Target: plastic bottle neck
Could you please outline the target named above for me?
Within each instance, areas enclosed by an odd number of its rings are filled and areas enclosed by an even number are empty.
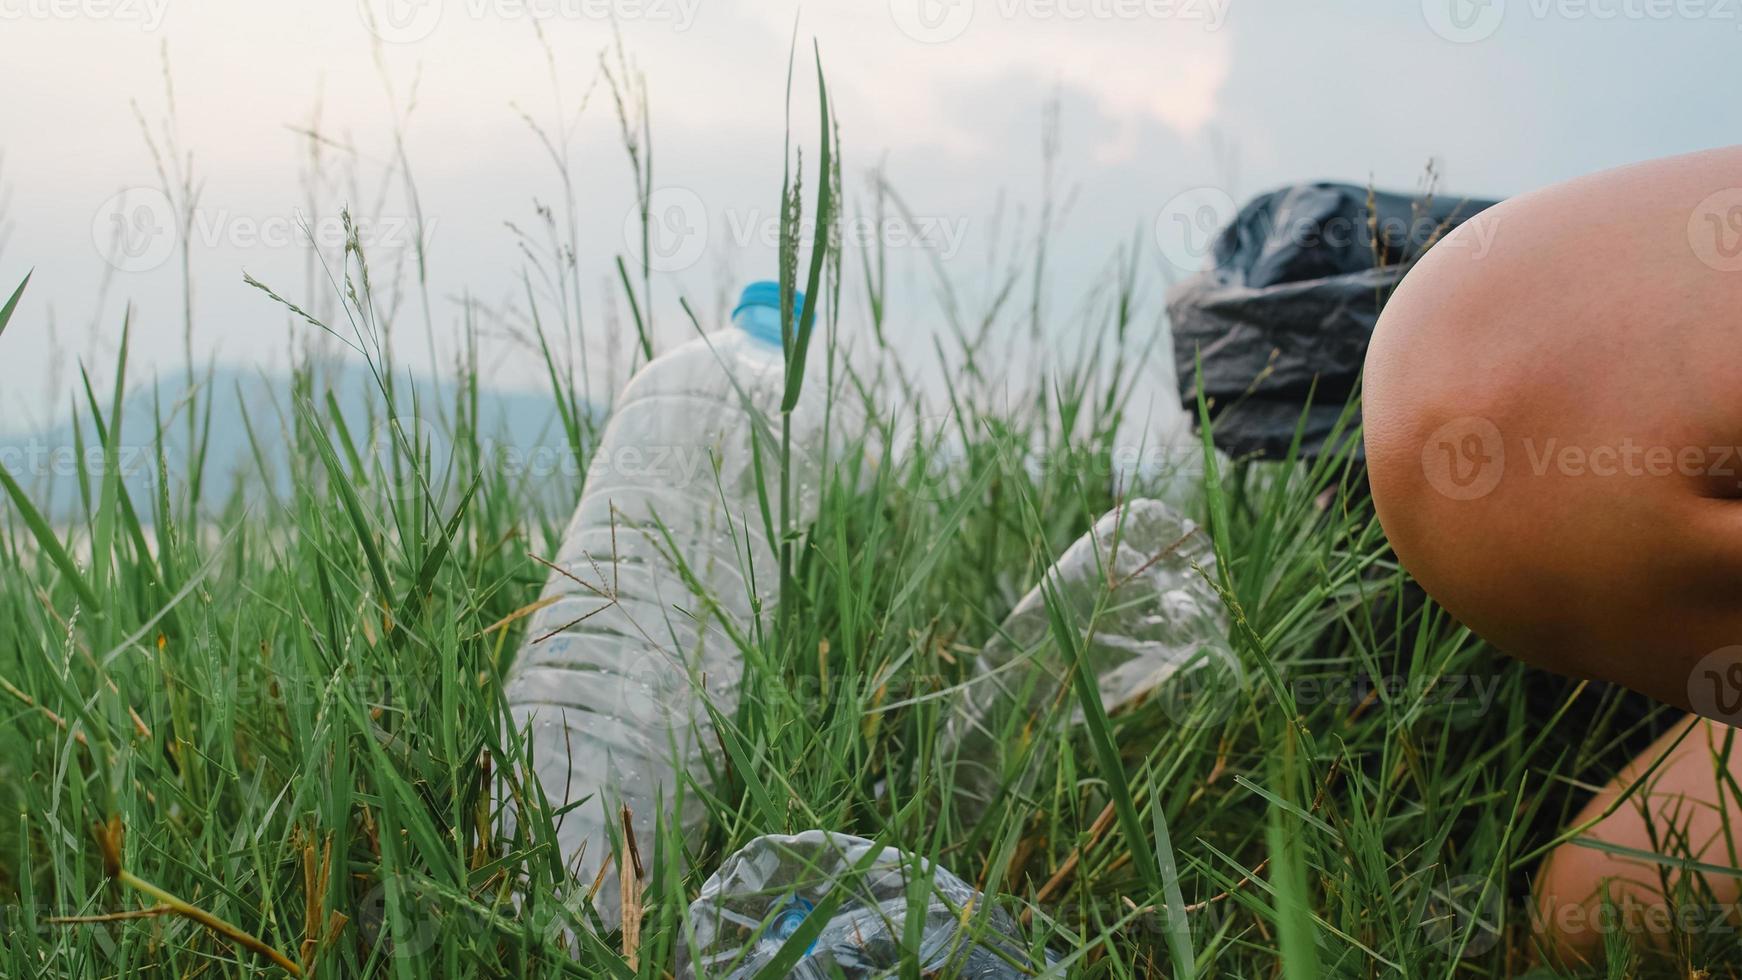
[[[782,347],[782,341],[779,310],[768,306],[756,305],[739,308],[733,318],[734,325],[755,341],[778,349]]]
[[[780,283],[772,280],[761,280],[746,286],[732,315],[732,322],[751,337],[763,343],[778,347],[783,347]],[[792,312],[794,322],[786,327],[796,335],[797,321],[803,309],[805,300],[803,292],[794,292]]]

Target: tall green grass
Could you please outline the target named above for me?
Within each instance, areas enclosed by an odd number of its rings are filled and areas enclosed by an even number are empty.
[[[0,976],[128,975],[663,976],[672,970],[688,903],[719,860],[756,835],[822,828],[859,834],[936,861],[985,889],[1019,919],[1031,968],[1082,977],[1514,975],[1530,960],[1527,872],[1577,802],[1576,781],[1604,778],[1644,726],[1608,692],[1541,683],[1485,648],[1409,586],[1386,547],[1365,495],[1351,426],[1315,461],[1225,461],[1204,445],[1178,457],[1192,490],[1165,472],[1122,486],[1114,478],[1141,358],[1152,349],[1136,253],[1080,316],[1083,357],[1051,367],[1015,402],[988,350],[1038,325],[1043,264],[1037,258],[1029,310],[962,311],[936,349],[950,366],[947,425],[913,429],[899,410],[919,395],[882,339],[891,305],[881,253],[844,259],[829,231],[843,208],[838,137],[819,78],[824,139],[814,171],[797,160],[782,189],[784,295],[805,289],[785,408],[792,409],[804,371],[837,370],[846,270],[856,264],[884,369],[854,380],[879,465],[824,486],[815,522],[800,522],[792,504],[785,419],[771,419],[762,518],[779,530],[780,605],[744,643],[741,707],[717,720],[722,748],[704,845],[687,853],[669,825],[637,847],[643,892],[636,934],[598,929],[587,879],[574,880],[549,842],[563,803],[544,798],[505,719],[501,685],[568,515],[539,504],[545,488],[494,459],[479,423],[477,337],[469,336],[451,400],[436,405],[406,380],[355,233],[335,273],[337,316],[315,318],[309,298],[261,294],[342,341],[373,370],[380,397],[367,417],[345,417],[315,361],[298,366],[294,400],[277,417],[245,419],[263,471],[275,444],[288,446],[289,496],[200,496],[198,475],[170,469],[165,416],[153,432],[121,431],[126,355],[104,389],[87,379],[78,410],[101,451],[78,453],[83,519],[51,524],[25,481],[0,469],[0,872]],[[981,644],[1058,553],[1120,499],[1166,487],[1208,531],[1244,683],[1166,694],[1107,717],[1088,683],[1033,721],[999,807],[970,826],[953,811],[942,721]],[[561,245],[526,300],[569,449],[584,464],[599,422],[566,352],[586,349]],[[1637,971],[1737,970],[1734,939],[1714,933],[1639,959]],[[652,275],[617,261],[618,283],[639,306],[632,349],[652,357]],[[155,493],[136,497],[116,472],[119,447],[143,442],[157,450]],[[1084,626],[1054,603],[1055,639],[1076,651]],[[651,182],[651,131],[641,116],[631,162]],[[181,411],[196,420],[211,397],[195,376]],[[795,238],[808,199],[819,231],[809,244]],[[0,331],[40,328],[12,319],[17,293],[0,311]],[[505,834],[500,806],[520,816]]]

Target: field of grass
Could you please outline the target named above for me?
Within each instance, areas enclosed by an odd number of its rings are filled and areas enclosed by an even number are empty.
[[[453,400],[430,405],[401,380],[360,247],[334,273],[340,310],[323,325],[374,365],[382,391],[370,417],[344,417],[310,364],[280,417],[246,420],[255,441],[290,445],[288,495],[232,493],[164,465],[151,496],[133,495],[115,475],[119,448],[189,431],[196,456],[210,395],[194,385],[154,432],[116,432],[126,372],[86,385],[81,410],[98,441],[79,448],[83,517],[66,527],[37,513],[34,488],[6,473],[0,559],[0,976],[47,976],[665,976],[673,970],[687,905],[719,860],[758,834],[839,829],[928,857],[987,890],[1020,921],[1034,963],[1074,977],[1516,976],[1531,967],[1528,876],[1592,784],[1608,777],[1664,718],[1611,691],[1544,678],[1499,657],[1423,598],[1396,566],[1365,498],[1352,426],[1319,461],[1230,461],[1201,450],[1174,458],[1188,476],[1153,474],[1117,490],[1138,497],[1160,485],[1207,530],[1243,682],[1159,699],[1073,727],[1071,698],[1031,724],[1017,792],[973,826],[956,817],[938,748],[947,702],[1000,620],[1064,547],[1113,506],[1123,411],[1155,326],[1133,316],[1138,263],[1081,306],[1082,358],[1050,369],[1029,399],[1011,403],[998,350],[1027,333],[1026,311],[993,311],[939,343],[952,368],[947,431],[917,433],[899,419],[912,395],[894,357],[859,380],[879,464],[865,479],[827,484],[815,524],[788,520],[778,608],[746,642],[742,705],[720,736],[729,758],[702,847],[680,856],[671,832],[639,844],[644,873],[639,934],[594,929],[586,894],[548,844],[555,809],[526,783],[524,744],[504,734],[501,683],[568,516],[529,475],[500,465],[476,424],[476,338]],[[842,256],[824,236],[788,246],[783,277],[816,298],[809,370],[845,369],[832,340],[849,320],[881,349],[884,294],[879,257]],[[584,464],[597,424],[573,380],[574,312],[545,295],[539,329],[570,450]],[[1734,935],[1711,930],[1656,954],[1616,948],[1607,975],[1735,975],[1742,962]],[[786,195],[789,219],[808,196],[828,227],[841,182],[808,177]],[[645,270],[618,268],[629,298],[651,297]],[[842,285],[851,276],[875,302],[843,310]],[[775,445],[767,479],[778,502],[782,454]],[[516,832],[503,832],[500,805],[517,807]]]

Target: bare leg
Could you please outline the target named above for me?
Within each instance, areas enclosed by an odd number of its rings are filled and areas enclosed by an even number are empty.
[[[1647,853],[1691,853],[1712,864],[1734,866],[1742,856],[1742,798],[1728,780],[1742,780],[1742,732],[1719,723],[1696,719],[1674,728],[1626,768],[1589,802],[1573,823],[1583,839],[1608,843]],[[1645,859],[1604,852],[1573,842],[1553,851],[1536,877],[1536,929],[1551,956],[1570,966],[1597,963],[1607,934],[1622,930],[1641,944],[1669,947],[1696,930],[1734,935],[1742,882],[1729,875],[1706,875],[1688,882],[1692,891],[1672,907],[1665,898],[1682,884],[1683,873]],[[1639,790],[1623,801],[1623,793],[1643,776]]]
[[[1742,464],[1736,447],[1742,444],[1742,147],[1661,160],[1587,177],[1504,202],[1457,230],[1422,259],[1389,302],[1368,355],[1364,401],[1367,449],[1377,513],[1401,561],[1437,600],[1484,637],[1515,656],[1565,673],[1611,680],[1723,722],[1742,723]],[[1641,879],[1641,866],[1586,847],[1566,845],[1544,867],[1544,902],[1580,908],[1606,877]],[[1708,810],[1724,799],[1703,737],[1690,736],[1662,784]],[[1622,809],[1591,831],[1597,838],[1636,842],[1642,826]],[[1557,933],[1553,914],[1543,916],[1548,936],[1565,950],[1589,951],[1591,937]],[[1701,853],[1716,864],[1731,864],[1729,854]]]

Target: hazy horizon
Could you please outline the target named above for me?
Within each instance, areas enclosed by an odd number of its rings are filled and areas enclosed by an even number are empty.
[[[535,203],[561,206],[559,174],[522,112],[547,128],[571,124],[588,338],[597,350],[624,310],[613,261],[632,260],[634,184],[599,61],[619,25],[626,54],[647,80],[657,221],[665,230],[653,285],[661,341],[684,337],[676,297],[716,312],[737,283],[772,272],[789,42],[798,39],[792,134],[813,184],[817,139],[811,43],[820,48],[842,133],[849,204],[863,219],[869,170],[881,166],[916,222],[880,231],[891,252],[897,336],[929,353],[937,318],[931,259],[972,299],[1017,236],[1032,239],[1045,193],[1041,149],[1049,105],[1058,109],[1054,228],[1048,237],[1049,334],[1067,340],[1074,310],[1100,272],[1130,242],[1142,247],[1147,323],[1159,316],[1159,286],[1190,264],[1166,238],[1169,211],[1211,200],[1219,210],[1278,184],[1329,178],[1410,191],[1432,159],[1444,194],[1500,197],[1609,166],[1732,142],[1741,109],[1718,82],[1742,31],[1723,5],[1557,0],[1413,0],[1381,10],[1342,2],[1310,10],[1278,0],[875,0],[869,3],[753,4],[736,0],[348,0],[261,9],[196,0],[0,0],[0,56],[21,67],[4,114],[0,186],[6,189],[0,281],[8,289],[34,268],[30,290],[3,341],[0,381],[11,431],[56,417],[80,357],[102,374],[128,301],[135,305],[134,378],[182,365],[182,300],[175,236],[161,231],[157,173],[140,121],[162,145],[170,118],[162,67],[174,78],[176,136],[200,185],[192,248],[195,346],[223,362],[282,368],[311,332],[242,281],[244,271],[312,310],[332,298],[311,268],[300,225],[332,244],[341,205],[368,219],[364,238],[386,270],[411,254],[416,214],[391,168],[399,129],[423,214],[437,369],[450,363],[466,300],[500,311],[520,302],[523,261],[507,223],[535,225]],[[506,325],[485,324],[485,368],[491,382],[513,388],[545,383]],[[398,330],[403,355],[427,367],[421,298],[409,295]],[[319,130],[325,169],[311,169],[309,129]],[[105,233],[142,236],[119,259]]]

